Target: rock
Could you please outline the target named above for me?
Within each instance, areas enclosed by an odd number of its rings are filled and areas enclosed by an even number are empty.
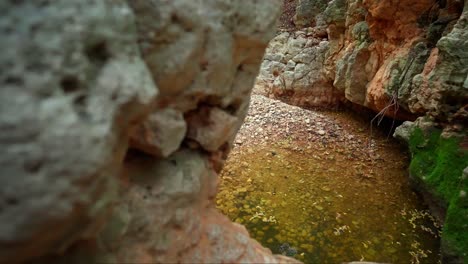
[[[276,36],[270,43],[265,58],[272,59],[276,58],[282,61],[278,61],[264,60],[261,71],[256,81],[256,87],[262,87],[263,92],[258,92],[261,94],[270,95],[283,99],[287,98],[287,102],[297,105],[306,106],[326,106],[338,104],[341,97],[325,78],[322,72],[325,56],[329,48],[329,41],[322,41],[318,39],[305,39],[302,32],[298,31],[293,34],[283,34]],[[308,44],[312,40],[316,40],[314,45]]]
[[[272,22],[277,12],[277,7],[264,3],[263,10],[258,9],[260,3],[231,4],[225,6],[233,12],[232,16],[239,16],[239,19],[233,19],[227,14],[220,14],[214,17],[209,13],[219,7],[217,1],[205,3],[194,1],[180,0],[168,2],[159,1],[155,4],[151,2],[138,0],[129,2],[137,15],[137,27],[140,38],[140,48],[154,79],[160,89],[157,104],[163,107],[171,107],[184,113],[196,109],[200,103],[218,106],[222,108],[230,108],[241,116],[240,107],[247,104],[248,98],[253,81],[259,70],[257,64],[261,63],[266,43],[274,36],[274,32],[267,29],[271,26],[266,22]],[[229,30],[220,24],[232,26]],[[208,15],[213,19],[205,19]],[[157,20],[154,14],[158,14]]]
[[[240,262],[282,263],[294,260],[272,255],[270,251],[251,239],[244,227],[232,223],[215,209],[213,201],[217,190],[218,177],[215,172],[219,170],[247,111],[250,92],[267,44],[274,34],[274,22],[279,13],[278,3],[269,1],[243,2],[210,1],[206,2],[183,0],[147,2],[138,0],[130,2],[136,15],[142,55],[161,91],[155,103],[156,113],[163,109],[171,108],[183,114],[187,129],[184,141],[176,152],[165,158],[130,156],[126,159],[125,168],[129,176],[130,183],[121,205],[131,204],[132,219],[126,232],[111,254],[120,262],[188,262],[207,263]],[[277,67],[272,64],[270,69]]]
[[[437,60],[436,49],[430,50],[433,46],[429,30],[427,34],[420,28],[430,26],[422,24],[420,19],[426,11],[434,7],[430,0],[404,2],[404,11],[398,13],[396,6],[388,2],[374,1],[353,1],[349,2],[336,0],[330,2],[323,14],[328,25],[328,36],[330,47],[323,70],[328,79],[333,81],[334,86],[344,93],[346,99],[356,104],[362,105],[390,117],[405,120],[413,120],[417,117],[413,113],[421,115],[437,107],[433,104],[439,100],[435,98],[438,93],[431,93],[429,87],[437,86],[429,83],[428,77]],[[456,112],[460,105],[455,106],[446,106],[434,111]],[[459,73],[457,83],[463,84],[466,73]],[[457,17],[455,7],[447,17]],[[457,40],[465,38],[459,33],[455,33]],[[464,69],[463,62],[456,67]],[[435,80],[436,76],[431,73],[431,79]],[[448,73],[441,73],[440,76],[448,76]],[[453,61],[449,56],[445,56],[448,60]],[[456,97],[462,96],[458,91]],[[392,21],[389,24],[383,21]],[[431,51],[434,55],[430,57]],[[433,99],[429,94],[435,96]],[[462,45],[460,41],[457,45]]]
[[[370,76],[372,73],[366,71],[370,56],[370,53],[368,49],[367,43],[363,43],[346,55],[337,63],[336,78],[333,85],[342,91],[344,91],[346,99],[357,104],[364,105],[366,100],[368,82],[372,79]]]
[[[310,25],[315,24],[315,20],[317,15],[318,15],[326,9],[329,0],[298,0],[296,9],[296,13],[294,17],[294,22],[297,27],[305,27]]]
[[[404,121],[402,125],[398,126],[395,130],[394,134],[393,135],[394,138],[398,139],[407,144],[409,143],[410,137],[416,127],[415,123],[410,121]]]
[[[296,64],[296,62],[292,60],[290,60],[287,62],[286,69],[286,70],[290,71],[294,71]]]
[[[279,53],[269,53],[265,54],[263,59],[265,60],[281,62],[284,60],[284,55]]]
[[[131,123],[137,122],[147,110],[158,91],[139,53],[133,13],[124,1],[107,2],[97,1],[82,2],[59,0],[51,2],[2,2],[0,6],[3,11],[0,34],[0,46],[3,51],[0,55],[0,139],[0,192],[2,199],[0,218],[0,262],[14,263],[48,254],[59,253],[78,240],[91,238],[103,225],[108,217],[110,207],[118,197],[117,175],[127,148],[127,134]]]
[[[206,150],[211,151],[217,151],[224,143],[228,143],[234,137],[237,132],[239,120],[235,117],[218,108],[201,108],[199,111],[190,113],[187,116],[188,132],[187,137],[196,141]]]
[[[407,57],[400,59],[395,60],[391,65],[393,69],[390,77],[389,82],[386,88],[386,93],[390,96],[397,93],[398,97],[399,104],[407,110],[409,110],[408,104],[408,100],[414,87],[413,81],[414,77],[422,72],[425,64],[430,54],[430,51],[424,42],[420,42],[410,49]]]
[[[448,120],[449,117],[464,107],[468,98],[468,90],[464,87],[464,83],[468,75],[468,56],[467,52],[468,44],[468,25],[466,22],[468,15],[468,4],[465,3],[462,15],[450,33],[440,39],[437,43],[437,48],[432,51],[431,55],[425,65],[422,73],[414,78],[414,89],[412,89],[408,102],[411,111],[419,114],[428,113],[442,120]]]
[[[187,128],[182,113],[170,108],[167,108],[149,115],[145,122],[143,123],[134,130],[131,136],[130,145],[149,154],[159,157],[167,157],[179,148],[180,145],[185,136]]]
[[[352,36],[356,42],[357,41],[359,43],[367,42],[371,41],[369,33],[369,25],[364,21],[360,21],[353,26],[352,32]]]
[[[309,64],[314,60],[316,55],[313,48],[306,48],[302,51],[291,59],[294,63],[298,63]]]

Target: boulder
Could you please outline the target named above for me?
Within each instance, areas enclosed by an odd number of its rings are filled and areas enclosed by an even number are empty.
[[[14,263],[42,255],[61,252],[76,241],[91,238],[103,225],[113,202],[117,201],[119,168],[127,149],[127,135],[131,124],[140,120],[158,91],[139,52],[133,12],[124,1],[105,2],[101,1],[78,1],[58,0],[51,2],[37,1],[29,2],[5,1],[1,3],[0,58],[0,146],[0,195],[1,199],[0,222],[0,262]]]

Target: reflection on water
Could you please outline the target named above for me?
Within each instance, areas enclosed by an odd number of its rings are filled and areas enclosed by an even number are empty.
[[[317,150],[315,146],[306,147],[304,141],[302,150],[294,150],[293,146],[299,144],[288,138],[283,139],[279,138],[269,145],[243,146],[237,147],[231,154],[221,175],[220,191],[217,197],[217,207],[234,221],[245,225],[253,237],[276,253],[295,257],[307,263],[338,263],[356,260],[394,263],[435,263],[439,258],[439,229],[435,227],[431,217],[420,203],[420,199],[409,189],[406,173],[407,159],[401,153],[401,149],[393,143],[385,142],[383,138],[376,138],[376,145],[384,146],[376,150],[380,160],[360,158],[355,156],[360,152],[350,151],[343,145],[329,152]]]

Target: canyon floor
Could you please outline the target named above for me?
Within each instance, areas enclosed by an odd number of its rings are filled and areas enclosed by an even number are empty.
[[[276,253],[292,256],[307,263],[336,263],[360,260],[393,263],[434,263],[439,257],[439,229],[417,195],[410,188],[407,175],[408,153],[392,139],[388,139],[388,130],[375,128],[371,131],[368,119],[347,112],[313,111],[293,106],[259,95],[253,95],[248,115],[236,138],[234,147],[221,174],[220,190],[217,199],[217,207],[233,220],[246,226],[252,236]]]

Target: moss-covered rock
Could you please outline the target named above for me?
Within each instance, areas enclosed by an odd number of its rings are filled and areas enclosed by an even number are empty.
[[[432,197],[432,204],[436,203],[443,207],[445,214],[444,224],[442,232],[442,242],[443,258],[449,262],[468,262],[468,180],[466,167],[468,167],[468,151],[460,146],[460,139],[454,138],[445,138],[441,136],[441,131],[436,129],[423,131],[417,127],[410,136],[409,145],[412,156],[412,160],[410,166],[410,172],[411,178],[419,190],[423,193],[425,197]]]
[[[327,23],[330,24],[336,24],[343,27],[345,26],[346,18],[347,4],[345,0],[331,0],[324,12],[324,16]]]
[[[357,43],[370,42],[369,26],[368,26],[367,22],[363,21],[361,21],[354,25],[352,32],[353,37],[356,42],[357,40]]]
[[[315,23],[316,16],[323,12],[327,7],[329,0],[299,0],[296,9],[296,13],[294,17],[294,22],[297,27],[302,27],[309,26]]]

